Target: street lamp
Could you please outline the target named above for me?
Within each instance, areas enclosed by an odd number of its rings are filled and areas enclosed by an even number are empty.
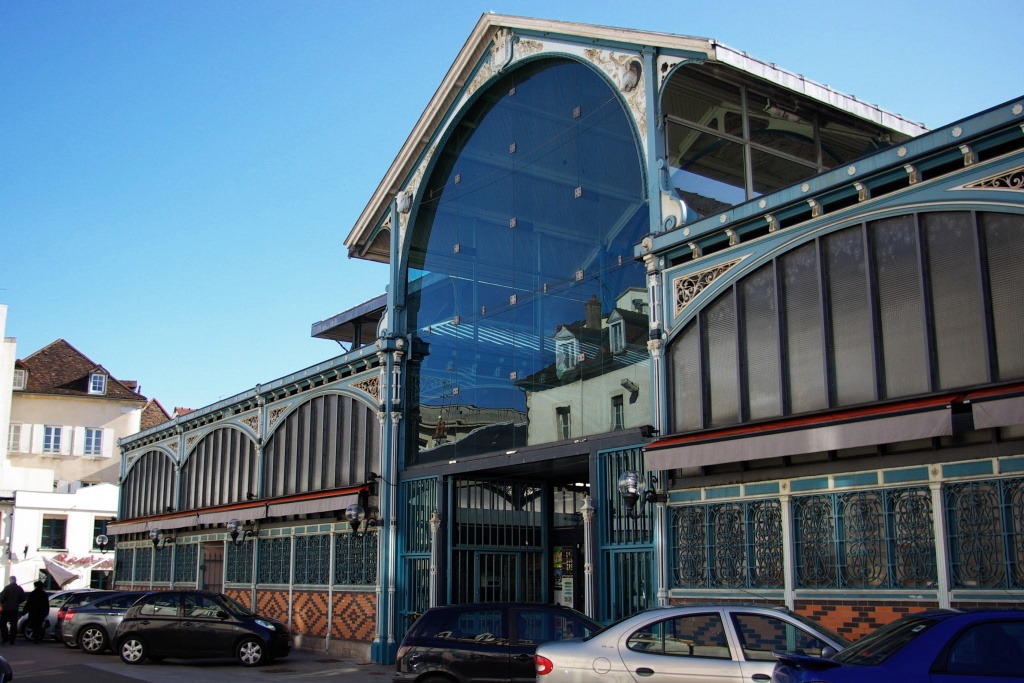
[[[633,471],[625,471],[618,480],[617,488],[623,499],[626,517],[636,520],[642,516],[647,503],[662,503],[667,501],[667,495],[663,493],[656,493],[648,489],[644,477]],[[656,482],[656,478],[652,477],[652,481]],[[639,509],[636,508],[639,501]]]
[[[354,503],[345,508],[345,518],[349,521],[352,531],[356,538],[361,538],[365,535],[366,531],[360,531],[360,526],[365,519],[366,521],[364,529],[368,529],[377,527],[379,523],[377,519],[366,519],[367,516],[365,510],[358,503]]]
[[[106,553],[109,549],[113,549],[114,545],[112,541],[104,534],[98,534],[94,541],[94,546],[99,549],[101,553]]]
[[[173,543],[175,539],[171,536],[163,535],[158,527],[150,530],[149,535],[155,549],[158,551],[162,550],[169,543]]]
[[[246,528],[242,534],[239,529],[241,523],[236,519],[232,519],[227,522],[226,526],[230,538],[230,542],[236,547],[241,547],[247,538],[251,537],[255,537],[258,535],[258,531],[254,531]]]

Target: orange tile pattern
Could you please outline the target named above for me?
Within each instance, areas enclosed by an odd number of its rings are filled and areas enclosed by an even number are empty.
[[[289,623],[289,606],[288,591],[276,590],[262,590],[257,587],[256,602],[256,612],[261,615],[277,619],[291,627]]]
[[[898,601],[883,603],[875,603],[863,601],[796,600],[795,611],[852,640],[856,640],[879,627],[907,614],[937,608],[938,604],[906,601]]]
[[[315,592],[311,591],[295,591],[292,598],[292,611],[293,619],[290,630],[294,633],[322,637],[326,637],[328,633],[328,595],[326,591]]]
[[[247,608],[252,610],[251,601],[251,591],[244,589],[229,589],[224,590],[225,595],[226,595]]]
[[[334,602],[332,632],[334,638],[367,642],[372,642],[375,631],[376,609],[376,598],[373,593],[359,592],[339,592],[334,595]]]

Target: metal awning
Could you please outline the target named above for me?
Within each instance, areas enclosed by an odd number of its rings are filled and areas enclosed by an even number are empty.
[[[198,524],[222,525],[233,519],[236,519],[243,522],[248,521],[263,520],[267,515],[267,511],[265,503],[261,505],[238,509],[207,512],[198,515]]]
[[[118,523],[108,523],[106,529],[106,534],[114,536],[119,535],[125,535],[147,531],[149,527],[149,521],[142,521],[140,522],[135,522],[116,524]]]
[[[796,419],[767,424],[719,431],[714,434],[703,433],[679,437],[670,437],[654,442],[645,448],[645,467],[650,470],[665,470],[696,467],[861,447],[949,435],[953,433],[951,397],[945,396],[904,405],[856,410],[809,419]]]
[[[993,428],[1024,424],[1024,396],[1012,396],[1010,397],[1001,397],[984,400],[979,398],[970,400],[975,429]]]
[[[358,502],[358,493],[350,493],[342,495],[272,504],[268,506],[268,516],[273,517],[291,515],[321,513],[342,510],[353,504]]]

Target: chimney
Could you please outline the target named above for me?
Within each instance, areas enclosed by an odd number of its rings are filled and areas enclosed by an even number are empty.
[[[587,329],[600,330],[602,326],[601,304],[596,295],[592,295],[592,298],[585,303],[586,311],[586,315],[585,326]]]

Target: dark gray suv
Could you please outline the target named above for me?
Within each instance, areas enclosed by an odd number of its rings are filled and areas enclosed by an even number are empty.
[[[414,622],[399,647],[393,683],[414,683],[418,681],[455,681],[462,683],[485,680],[517,683],[535,680],[534,652],[540,643],[588,636],[598,631],[601,627],[585,615],[567,607],[545,604],[511,603],[484,603],[480,604],[445,606],[428,609]]]
[[[117,627],[127,610],[140,598],[149,593],[141,591],[126,591],[112,594],[90,603],[69,608],[66,612],[62,623],[61,636],[65,644],[72,647],[80,647],[85,653],[98,654],[110,649],[113,635]]]

